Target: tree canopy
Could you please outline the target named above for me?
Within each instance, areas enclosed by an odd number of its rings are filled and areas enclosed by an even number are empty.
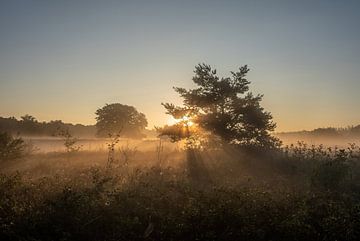
[[[231,76],[222,78],[218,77],[216,70],[211,68],[211,66],[206,64],[200,64],[195,67],[194,76],[192,79],[196,87],[192,89],[188,89],[176,87],[174,89],[183,99],[183,106],[181,107],[168,103],[163,104],[168,114],[172,115],[176,119],[184,117],[194,123],[201,129],[221,138],[225,143],[246,146],[254,146],[272,148],[278,147],[281,142],[270,134],[276,126],[273,120],[271,113],[266,111],[260,105],[263,95],[255,95],[249,91],[249,87],[250,81],[247,80],[246,76],[249,71],[247,65],[241,66],[237,72],[231,72]],[[170,126],[160,129],[161,135],[170,135],[174,141],[177,132],[172,132],[175,126],[169,127]],[[182,127],[177,124],[175,129]],[[190,134],[181,137],[188,137]]]
[[[97,131],[97,135],[101,137],[119,134],[120,131],[122,136],[133,138],[140,138],[144,136],[143,131],[147,125],[147,120],[144,114],[137,111],[135,107],[121,104],[119,103],[115,103],[111,104],[107,104],[103,107],[99,109],[95,112],[97,121],[96,125]]]

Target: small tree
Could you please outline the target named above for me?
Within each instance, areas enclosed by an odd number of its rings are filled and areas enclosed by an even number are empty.
[[[118,133],[117,133],[114,135],[111,133],[108,134],[109,142],[107,143],[108,149],[108,154],[107,167],[110,168],[115,161],[115,147],[118,143],[120,141],[121,131],[122,133],[122,129],[123,128],[119,129]]]
[[[262,99],[263,95],[255,95],[248,91],[250,82],[246,77],[249,70],[246,65],[239,68],[238,72],[231,72],[231,77],[219,78],[216,73],[216,70],[205,64],[200,64],[195,67],[193,81],[197,87],[193,89],[174,88],[183,99],[184,107],[178,107],[168,103],[163,104],[166,109],[167,113],[172,115],[176,119],[182,118],[195,124],[201,129],[219,137],[228,144],[243,146],[254,146],[264,148],[276,148],[280,146],[280,141],[269,133],[274,130],[276,126],[272,119],[272,115],[261,107],[260,103]],[[185,138],[189,139],[193,134],[187,131],[183,132],[179,131],[182,124],[180,120],[176,125],[159,129],[161,135],[169,135],[174,141]]]
[[[119,103],[115,103],[113,104],[107,104],[103,107],[97,110],[95,114],[97,115],[96,118],[97,122],[96,125],[97,131],[97,135],[101,137],[105,137],[109,136],[109,134],[113,136],[118,134],[120,131],[122,136],[126,137],[139,138],[143,137],[143,131],[147,125],[147,121],[145,116],[143,113],[139,113],[133,106],[124,105]]]
[[[68,129],[64,130],[60,130],[58,133],[58,137],[59,136],[62,138],[64,146],[66,150],[67,155],[67,159],[69,160],[71,154],[79,151],[82,147],[81,145],[77,145],[78,139],[74,137],[73,136]]]
[[[20,158],[24,155],[24,153],[26,146],[24,140],[21,138],[15,138],[11,136],[11,135],[5,132],[1,132],[3,133],[0,133],[0,161],[5,161],[12,160]]]

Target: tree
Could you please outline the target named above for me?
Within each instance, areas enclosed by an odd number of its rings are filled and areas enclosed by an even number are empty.
[[[27,115],[21,116],[21,119],[20,124],[22,129],[24,133],[22,134],[26,134],[30,135],[33,134],[37,134],[41,132],[40,124],[36,119],[36,118],[30,115],[26,114]]]
[[[114,136],[120,133],[123,136],[134,138],[140,138],[144,136],[143,131],[147,125],[147,120],[144,114],[139,112],[132,106],[125,105],[118,103],[114,103],[112,104],[107,104],[103,107],[99,109],[95,112],[97,123],[96,122],[97,134],[99,136]]]
[[[281,142],[270,134],[276,126],[272,119],[272,115],[264,110],[260,105],[263,95],[255,95],[249,91],[249,87],[250,81],[247,80],[246,76],[249,71],[247,65],[241,66],[237,72],[231,72],[231,77],[219,78],[216,73],[216,70],[205,64],[200,64],[195,67],[193,81],[197,87],[193,89],[188,89],[176,87],[174,89],[183,99],[184,107],[179,107],[168,103],[162,104],[166,109],[167,113],[172,115],[176,119],[181,118],[194,123],[200,128],[222,139],[225,143],[242,146],[254,146],[264,148],[276,148],[280,146]],[[168,126],[159,130],[162,135],[176,136],[176,132],[171,132],[171,127]],[[184,136],[188,138],[191,133]]]
[[[27,115],[21,116],[22,121],[26,122],[30,122],[33,123],[37,122],[36,118],[30,115],[26,114]]]

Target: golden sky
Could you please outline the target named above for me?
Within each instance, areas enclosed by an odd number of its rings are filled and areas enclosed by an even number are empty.
[[[242,65],[248,64],[250,68],[249,79],[252,83],[250,89],[255,93],[265,94],[263,104],[273,115],[278,125],[277,131],[301,130],[327,126],[340,127],[360,124],[359,99],[360,79],[360,32],[358,26],[360,4],[354,0],[343,3],[332,1],[271,1],[177,1],[136,2],[132,1],[98,2],[55,2],[33,1],[24,2],[10,1],[0,5],[0,116],[21,116],[29,113],[41,121],[59,119],[67,122],[89,124],[95,124],[95,111],[106,103],[119,103],[132,105],[148,116],[149,128],[168,122],[161,102],[182,103],[171,87],[191,87],[192,72],[196,64],[204,62],[218,69],[220,76],[226,76]]]

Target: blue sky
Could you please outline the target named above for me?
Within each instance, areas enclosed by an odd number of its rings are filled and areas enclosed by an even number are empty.
[[[248,64],[251,70],[249,77],[252,92],[264,94],[263,106],[272,113],[278,125],[277,131],[311,129],[322,126],[332,126],[337,127],[360,124],[360,27],[360,1],[355,1],[194,1],[20,1],[0,1],[0,116],[19,116],[29,113],[41,120],[61,119],[67,122],[95,124],[94,111],[106,103],[118,102],[133,105],[147,116],[150,126],[166,124],[168,118],[160,102],[182,103],[172,86],[192,87],[191,79],[195,65],[204,61],[217,69],[219,74],[224,76],[241,65]]]

